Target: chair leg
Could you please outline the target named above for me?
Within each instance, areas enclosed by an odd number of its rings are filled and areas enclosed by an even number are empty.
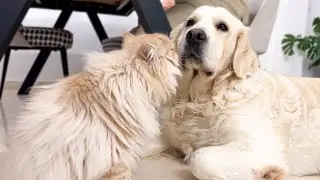
[[[99,18],[97,13],[96,12],[88,11],[87,14],[91,23],[93,26],[100,41],[101,43],[104,39],[108,39],[108,36]]]
[[[70,76],[69,75],[68,61],[67,56],[67,50],[65,49],[61,49],[60,51],[61,55],[62,67],[64,77]]]
[[[159,0],[147,0],[149,1],[141,0],[132,0],[136,12],[139,18],[141,24],[143,28],[146,33],[156,33],[156,32],[165,34],[169,34],[171,30],[171,27],[168,20],[166,15],[162,7],[160,2],[159,4]]]
[[[18,92],[18,95],[25,95],[29,94],[30,88],[31,87],[33,86],[39,75],[50,54],[52,50],[46,49],[43,50],[41,50],[37,57],[28,73],[21,86]]]
[[[3,94],[4,87],[6,76],[8,65],[9,60],[10,56],[10,54],[11,50],[9,48],[6,52],[4,59],[3,66],[1,81],[0,90],[0,99],[2,98],[2,94]]]
[[[41,50],[36,59],[34,63],[29,71],[20,88],[18,92],[18,95],[25,95],[29,94],[30,88],[31,87],[33,86],[41,71],[51,52],[51,50],[45,49],[46,50]],[[56,22],[55,23],[54,28],[59,28],[63,29],[67,23],[72,13],[72,9],[67,8],[61,12]]]

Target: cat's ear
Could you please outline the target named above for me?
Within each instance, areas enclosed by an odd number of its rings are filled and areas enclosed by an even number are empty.
[[[138,51],[138,55],[140,58],[141,59],[146,61],[147,62],[152,62],[160,58],[161,57],[161,53],[158,48],[154,45],[150,43],[145,43],[147,44],[142,44]]]
[[[134,45],[137,38],[136,36],[128,32],[126,32],[125,34],[124,32],[122,43],[122,47],[125,48],[130,48],[130,46]]]

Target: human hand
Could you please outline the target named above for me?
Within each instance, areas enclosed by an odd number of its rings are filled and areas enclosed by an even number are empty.
[[[162,6],[165,11],[166,11],[174,6],[175,6],[175,0],[161,0]]]

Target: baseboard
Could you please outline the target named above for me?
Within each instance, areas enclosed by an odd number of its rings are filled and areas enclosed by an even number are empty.
[[[12,81],[6,81],[5,84],[5,89],[19,89],[22,84],[22,82]],[[44,85],[53,83],[56,81],[37,81],[34,86]]]

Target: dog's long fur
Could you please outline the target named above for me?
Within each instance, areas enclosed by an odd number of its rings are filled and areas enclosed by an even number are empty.
[[[64,79],[59,82],[41,89],[40,92],[35,93],[26,105],[23,113],[17,124],[12,131],[11,147],[16,158],[19,170],[25,170],[23,179],[32,180],[66,180],[131,179],[130,169],[134,167],[137,159],[143,155],[144,148],[149,140],[159,134],[159,124],[157,120],[157,111],[175,91],[177,83],[176,78],[180,74],[178,58],[173,44],[166,36],[157,34],[134,36],[130,34],[125,34],[124,39],[123,49],[106,54],[100,53],[88,55],[88,62],[83,72]]]
[[[204,30],[208,39],[202,50],[202,57],[200,64],[196,63],[191,57],[181,56],[185,61],[185,70],[178,87],[176,100],[172,103],[170,109],[166,113],[167,118],[166,127],[166,132],[173,146],[182,151],[188,158],[192,172],[199,180],[215,180],[219,179],[238,180],[250,180],[252,176],[252,169],[262,171],[268,167],[277,167],[284,175],[288,170],[290,175],[301,175],[319,174],[320,164],[320,80],[311,78],[287,77],[273,73],[262,71],[259,67],[259,60],[250,45],[247,35],[248,29],[238,20],[225,9],[203,6],[194,11],[189,17],[197,22],[189,28],[183,23],[170,34],[175,42],[180,55],[185,53],[186,33],[195,28]],[[228,27],[228,31],[223,32],[217,28],[219,23],[225,23]],[[207,73],[208,69],[212,73]]]

